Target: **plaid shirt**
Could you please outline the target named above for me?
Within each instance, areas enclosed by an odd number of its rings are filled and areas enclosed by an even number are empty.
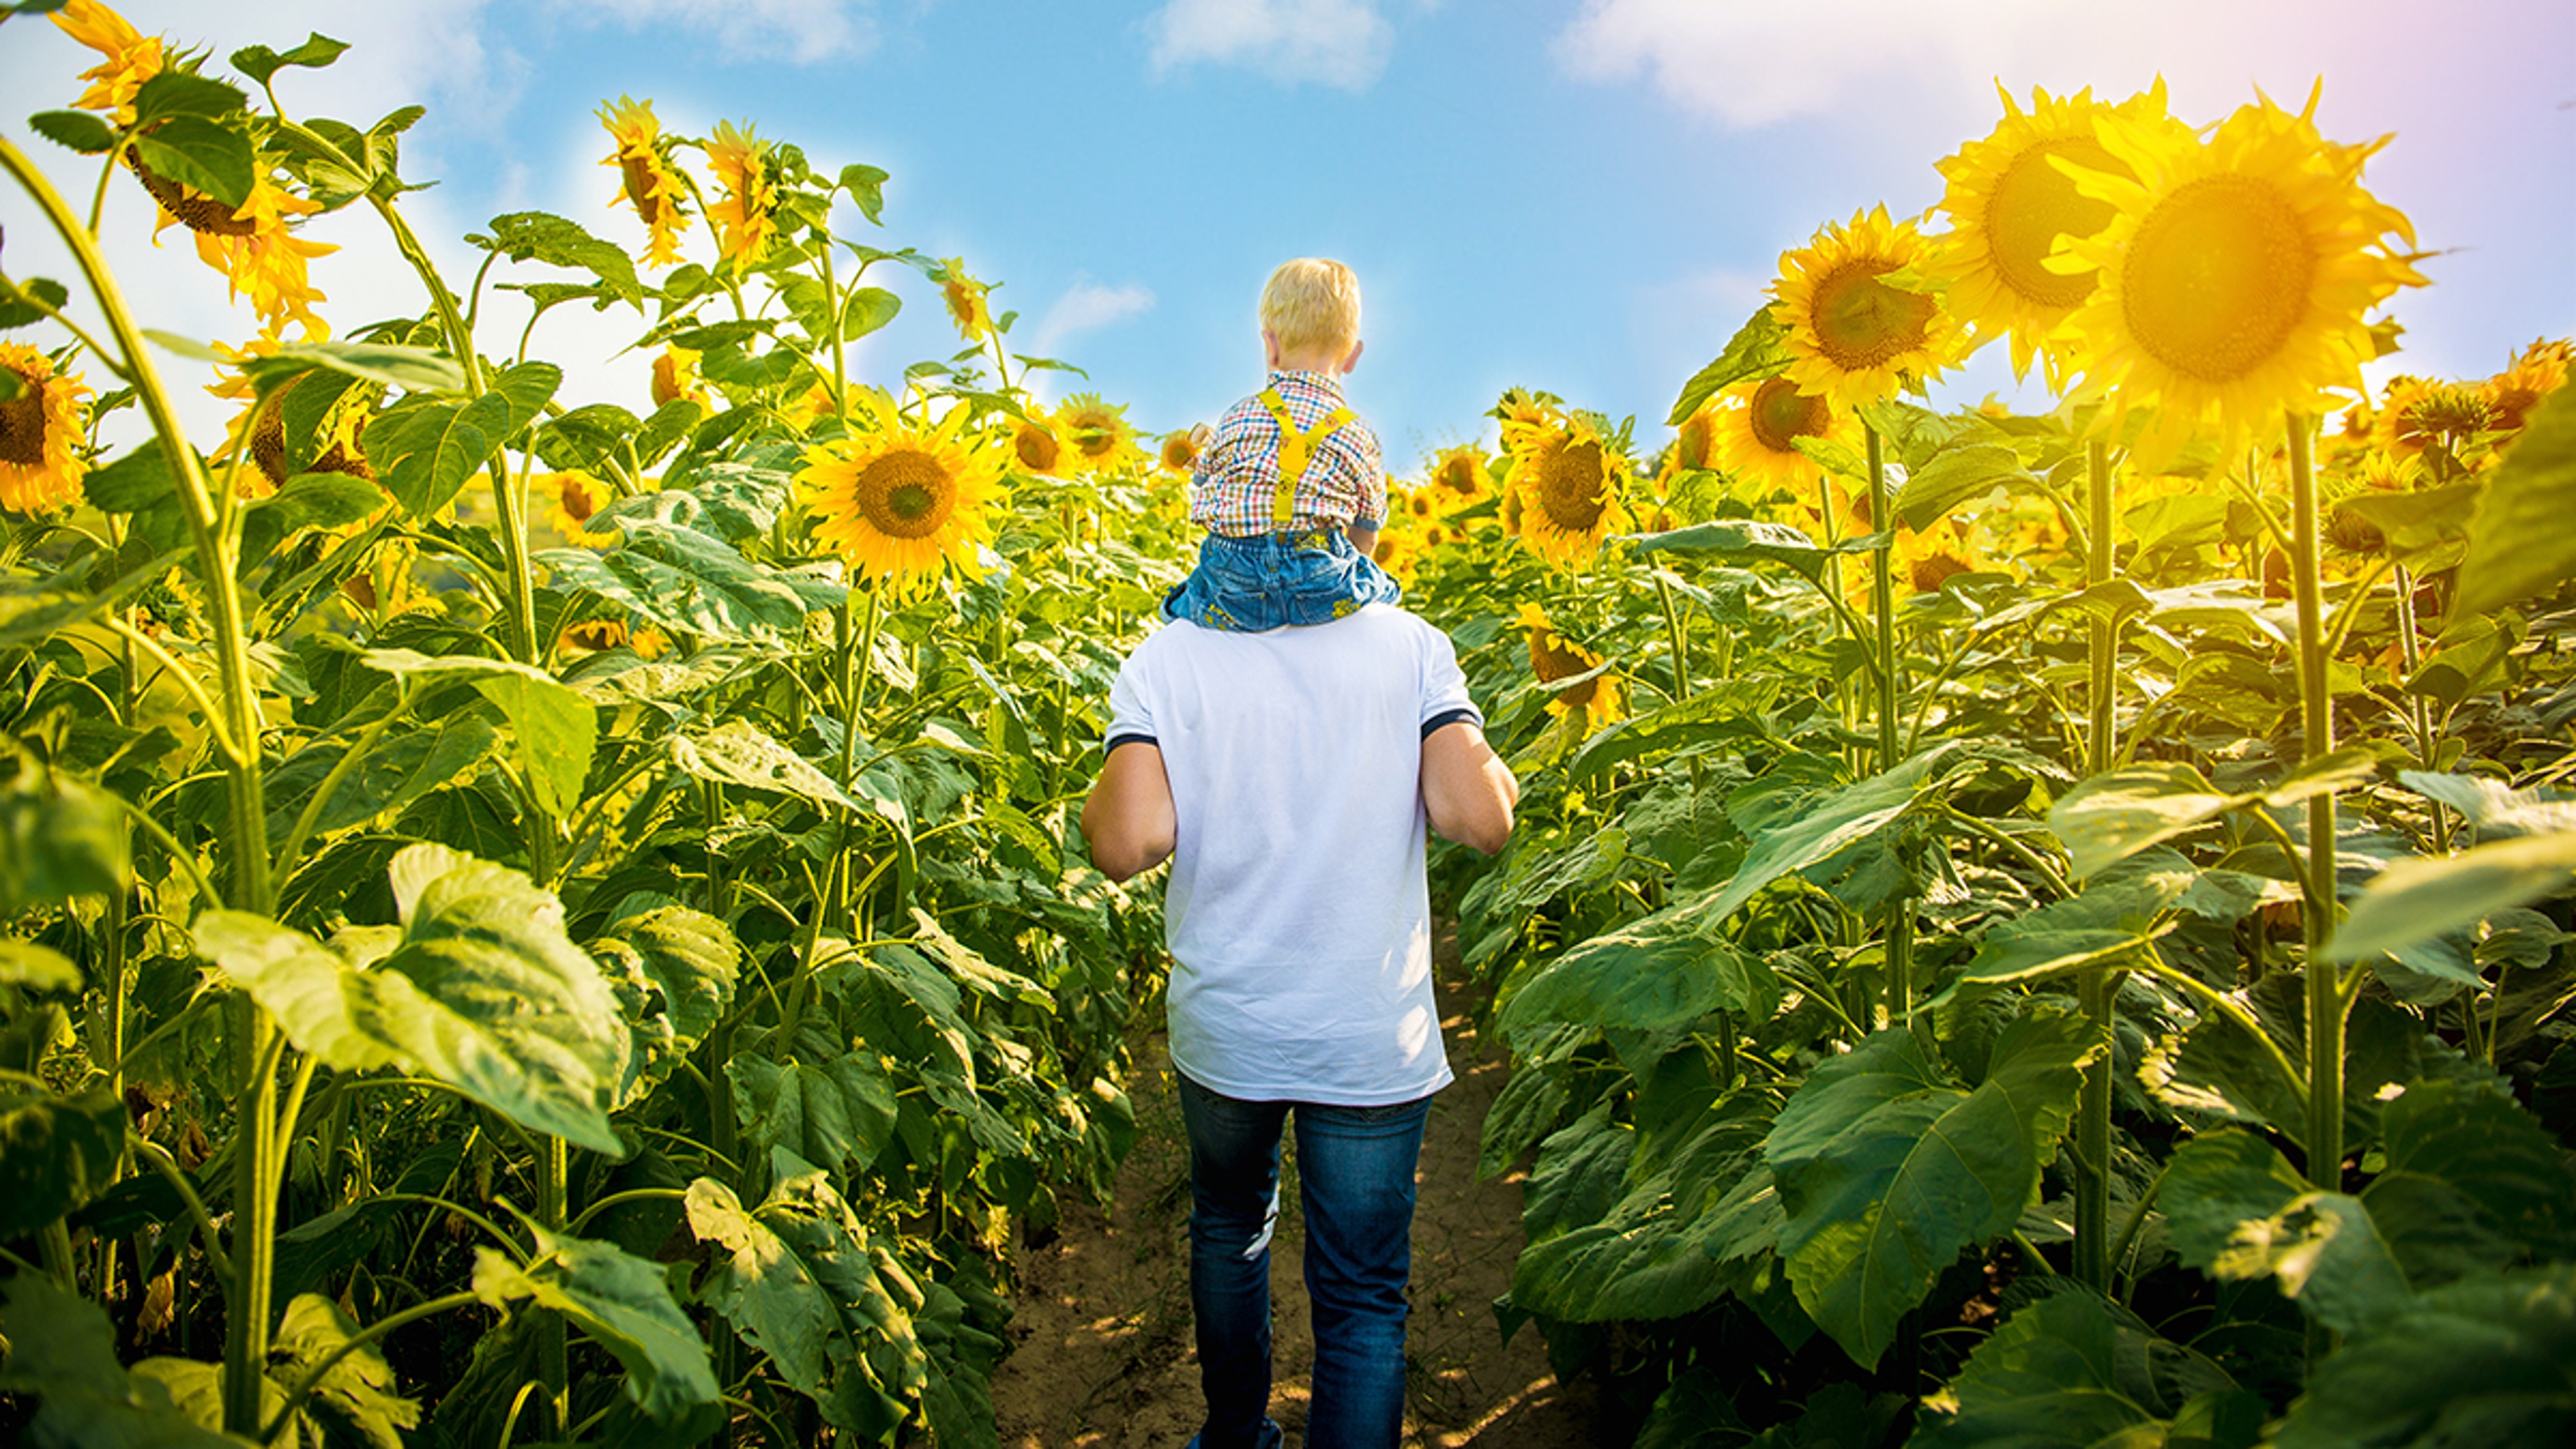
[[[1374,528],[1386,518],[1386,498],[1380,443],[1366,422],[1355,419],[1317,443],[1295,491],[1292,518],[1284,529],[1273,522],[1272,505],[1281,477],[1279,462],[1281,433],[1277,422],[1257,395],[1238,402],[1221,419],[1212,442],[1194,465],[1190,489],[1190,519],[1216,534],[1237,537],[1344,527],[1356,522]],[[1338,379],[1327,373],[1283,370],[1270,373],[1267,386],[1279,394],[1294,424],[1309,430],[1344,400]]]

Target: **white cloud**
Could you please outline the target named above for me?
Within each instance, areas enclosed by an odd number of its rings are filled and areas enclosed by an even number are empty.
[[[1110,326],[1153,309],[1156,302],[1154,292],[1139,283],[1111,287],[1082,278],[1054,302],[1029,337],[1029,349],[1038,356],[1057,356],[1061,346],[1079,334]]]
[[[2240,101],[2249,71],[2261,57],[2278,54],[2288,67],[2276,84],[2302,83],[2321,66],[2315,46],[2320,30],[2359,23],[2322,0],[2249,5],[2239,0],[2167,0],[2154,7],[2069,6],[2057,0],[1817,0],[1793,6],[1687,0],[1588,0],[1554,45],[1559,62],[1578,78],[1616,82],[1643,76],[1673,104],[1734,127],[1751,127],[1868,103],[1874,89],[1904,78],[1941,88],[1961,82],[1981,88],[1998,76],[2017,89],[2033,82],[2064,90],[2091,83],[2106,93],[2143,84],[2160,70],[2174,76],[2180,101],[2188,78]]]
[[[1170,0],[1148,22],[1154,68],[1159,74],[1199,63],[1240,66],[1284,84],[1311,82],[1353,91],[1365,90],[1383,73],[1393,44],[1393,28],[1379,12],[1378,0]]]
[[[809,64],[864,55],[875,49],[879,40],[875,0],[548,0],[553,8],[575,17],[597,22],[613,21],[629,31],[680,29],[710,36],[726,59],[777,60]]]

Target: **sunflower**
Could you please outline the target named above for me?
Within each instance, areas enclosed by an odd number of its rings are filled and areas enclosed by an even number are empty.
[[[2515,358],[2510,368],[2487,380],[2484,386],[2496,431],[2516,434],[2525,426],[2532,411],[2542,399],[2564,385],[2572,362],[2576,362],[2576,344],[2564,340],[2537,340]]]
[[[1062,466],[1070,466],[1064,442],[1055,425],[1042,410],[1032,406],[1014,428],[1011,440],[1011,451],[1016,467],[1029,474],[1052,475]]]
[[[739,132],[728,122],[719,122],[704,150],[724,195],[706,206],[707,217],[717,236],[720,256],[744,267],[758,262],[776,233],[777,189],[768,143],[748,129]],[[631,193],[634,172],[627,171]]]
[[[1794,446],[1801,437],[1848,443],[1854,431],[1849,416],[1821,397],[1804,391],[1785,376],[1740,383],[1719,396],[1715,412],[1716,454],[1739,488],[1766,492],[1774,489],[1801,492],[1810,490],[1820,470],[1818,464]]]
[[[950,318],[964,340],[970,343],[979,343],[997,330],[986,298],[991,284],[978,281],[965,272],[961,257],[941,261],[937,277]]]
[[[1417,524],[1429,524],[1445,516],[1447,510],[1445,501],[1433,487],[1426,484],[1390,492],[1390,512],[1407,517]]]
[[[966,433],[969,408],[955,407],[936,426],[907,422],[891,400],[869,395],[862,420],[874,429],[809,447],[797,479],[799,501],[816,517],[815,535],[866,576],[902,586],[929,581],[938,574],[943,559],[971,575],[977,572],[976,547],[990,537],[989,506],[999,492],[1004,453],[998,437]]]
[[[318,203],[283,190],[264,172],[255,178],[251,192],[240,207],[234,209],[150,170],[131,149],[124,157],[162,210],[155,234],[176,223],[192,232],[201,261],[227,276],[233,299],[248,295],[265,331],[276,332],[290,319],[300,325],[308,342],[328,336],[328,326],[311,311],[311,304],[329,298],[309,282],[308,260],[338,251],[337,245],[307,241],[288,231],[290,222],[322,211]]]
[[[20,386],[16,396],[0,403],[0,506],[21,514],[48,513],[80,500],[87,464],[73,450],[85,437],[83,411],[90,390],[77,375],[57,374],[50,360],[35,348],[0,341],[0,367],[14,374]]]
[[[668,637],[650,626],[634,626],[620,619],[596,618],[565,625],[558,637],[559,646],[590,651],[603,651],[623,647],[644,660],[655,659],[668,650]]]
[[[2054,271],[2044,264],[2062,237],[2091,237],[2108,225],[2115,213],[2107,201],[2083,194],[2055,158],[2125,177],[2130,171],[2095,138],[2097,116],[2114,116],[2187,135],[2189,128],[2168,116],[2161,78],[2151,89],[2116,106],[2092,100],[2089,88],[2059,99],[2034,86],[2032,109],[2026,115],[1998,85],[2006,116],[1991,134],[1935,164],[1949,184],[1938,208],[1953,225],[1925,275],[1948,284],[1946,304],[1977,333],[1971,347],[2008,333],[2015,377],[2025,378],[2033,355],[2043,355],[2050,387],[2062,391],[2067,373],[2064,322],[2097,284],[2094,271]]]
[[[1490,460],[1484,449],[1474,442],[1445,448],[1435,455],[1426,470],[1425,486],[1437,492],[1452,512],[1482,500],[1490,494],[1488,467]]]
[[[2207,415],[2215,414],[2215,444],[2224,457],[2252,430],[2277,428],[2282,411],[2323,412],[2329,391],[2359,392],[2361,368],[2377,351],[2364,315],[2403,287],[2427,281],[2386,239],[2393,234],[2412,247],[2412,223],[2360,187],[2362,164],[2387,138],[2359,147],[2326,142],[2312,122],[2319,92],[2312,92],[2306,109],[2293,116],[2265,99],[2237,110],[2203,142],[2163,126],[2118,116],[2103,117],[2096,134],[2129,174],[2075,168],[2079,191],[2113,204],[2118,215],[2100,234],[2063,243],[2053,268],[2098,270],[2101,283],[2068,319],[2081,338],[2082,400],[2107,399],[2103,422],[2116,428],[2130,407],[2157,402],[2160,416],[2136,450],[2148,467],[2171,455]]]
[[[707,398],[696,369],[697,351],[667,345],[653,363],[650,392],[654,406],[658,409],[676,401],[687,401],[697,404],[702,412],[707,411]]]
[[[596,548],[613,547],[622,536],[614,530],[591,531],[586,525],[602,506],[614,500],[611,490],[592,474],[576,470],[541,475],[533,485],[555,500],[547,512],[548,522],[564,538],[577,545]]]
[[[1542,685],[1586,674],[1602,664],[1601,656],[1565,640],[1538,605],[1524,602],[1519,609],[1518,621],[1528,632],[1529,658],[1534,675]],[[1592,721],[1607,722],[1623,712],[1615,673],[1606,671],[1583,682],[1552,694],[1546,708],[1561,717],[1576,709],[1584,710]]]
[[[1883,281],[1887,274],[1917,267],[1928,258],[1928,249],[1912,220],[1894,224],[1883,206],[1855,214],[1848,225],[1828,222],[1804,248],[1782,254],[1780,276],[1772,286],[1773,310],[1786,330],[1790,360],[1786,374],[1801,389],[1851,412],[1891,395],[1903,381],[1928,379],[1950,365],[1957,326],[1932,295]]]
[[[1124,417],[1124,404],[1107,404],[1097,394],[1083,393],[1067,397],[1054,413],[1053,424],[1065,447],[1059,461],[1059,474],[1120,474],[1140,467],[1144,456],[1136,444],[1134,430]]]
[[[1409,589],[1413,583],[1422,552],[1419,542],[1407,533],[1387,529],[1380,533],[1371,552],[1371,560]]]
[[[1159,447],[1158,461],[1165,470],[1180,474],[1188,474],[1193,468],[1199,455],[1199,447],[1189,430],[1175,430],[1164,435]]]
[[[2495,411],[2487,389],[2480,385],[2395,376],[2375,417],[2372,439],[2379,449],[2397,458],[2421,458],[2430,446],[2457,461],[2471,440],[2495,427]]]
[[[1505,423],[1504,440],[1512,461],[1504,483],[1509,499],[1517,499],[1517,535],[1547,562],[1565,568],[1592,554],[1602,538],[1624,521],[1620,499],[1630,462],[1604,440],[1585,415],[1561,414],[1550,424],[1517,421]],[[1506,527],[1514,525],[1514,514],[1506,507]]]
[[[651,101],[636,102],[623,95],[617,103],[603,103],[597,114],[618,148],[600,163],[621,168],[622,195],[635,209],[650,232],[648,262],[668,266],[680,260],[678,237],[690,224],[684,200],[685,185],[670,167]]]
[[[132,124],[136,115],[134,99],[142,84],[165,68],[164,41],[159,37],[144,37],[115,12],[96,0],[73,0],[50,18],[65,34],[102,54],[102,63],[79,76],[92,84],[74,104],[78,108],[108,112],[119,127]]]

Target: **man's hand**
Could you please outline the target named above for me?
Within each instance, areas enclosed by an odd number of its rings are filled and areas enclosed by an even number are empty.
[[[1441,836],[1490,856],[1502,851],[1510,835],[1520,787],[1508,767],[1491,749],[1478,725],[1462,720],[1441,727],[1422,742],[1421,790],[1431,826]]]
[[[1133,741],[1111,751],[1084,806],[1080,822],[1094,865],[1114,881],[1126,881],[1168,858],[1176,845],[1177,814],[1159,746]]]

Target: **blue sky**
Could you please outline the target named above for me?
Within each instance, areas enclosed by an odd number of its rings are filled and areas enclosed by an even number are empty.
[[[2211,122],[2261,88],[2291,106],[2323,75],[2322,127],[2346,142],[2397,132],[2366,174],[2373,191],[2413,217],[2435,286],[2399,298],[2404,371],[2481,376],[2534,336],[2576,333],[2576,7],[2563,0],[2172,0],[2124,9],[2059,0],[1168,0],[377,0],[204,4],[140,0],[119,8],[139,27],[225,52],[255,40],[283,48],[318,28],[358,47],[329,72],[289,74],[289,107],[361,122],[411,99],[431,110],[406,141],[406,173],[441,183],[406,204],[458,277],[474,259],[455,239],[499,210],[551,209],[624,241],[641,232],[618,210],[597,105],[622,94],[653,99],[667,129],[701,136],[725,118],[800,144],[819,167],[863,160],[891,171],[882,244],[962,257],[1020,317],[1017,347],[1066,359],[1148,430],[1205,420],[1258,381],[1253,299],[1270,266],[1294,254],[1336,255],[1362,276],[1369,352],[1351,387],[1401,472],[1440,444],[1492,433],[1482,413],[1507,384],[1540,386],[1615,417],[1636,413],[1648,449],[1678,388],[1759,304],[1783,250],[1867,204],[1918,213],[1941,196],[1934,162],[1995,124],[1994,83],[2123,97],[2162,73],[2178,115]],[[108,229],[137,307],[169,330],[237,340],[252,326],[176,240],[153,262],[140,190],[120,185]],[[25,133],[23,114],[68,102],[90,55],[47,25],[21,20],[0,28],[0,128],[48,162],[66,155]],[[416,292],[369,217],[318,222],[313,233],[345,248],[313,269],[343,326],[416,307]],[[641,402],[643,359],[619,356],[632,322],[557,313],[536,348],[568,366],[578,398]],[[860,373],[882,380],[957,345],[926,286],[906,275],[907,314],[862,351]],[[23,200],[0,196],[12,273],[60,272]],[[1938,395],[1969,400],[2012,384],[1997,347]],[[88,166],[58,165],[56,177],[86,195]]]

